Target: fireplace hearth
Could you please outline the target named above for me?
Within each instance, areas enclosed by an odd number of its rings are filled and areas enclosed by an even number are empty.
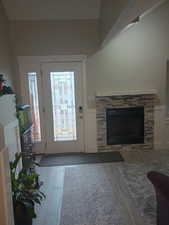
[[[106,109],[106,116],[107,136],[107,145],[131,144],[139,144],[144,143],[144,107],[136,107],[132,108],[126,108]]]

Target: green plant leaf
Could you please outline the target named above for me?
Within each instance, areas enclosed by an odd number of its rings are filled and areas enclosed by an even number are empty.
[[[12,195],[14,208],[19,203],[22,205],[24,205],[26,209],[32,218],[36,218],[36,214],[34,208],[35,204],[39,204],[40,205],[42,201],[46,197],[44,193],[40,191],[40,187],[42,186],[42,182],[39,181],[39,176],[40,175],[35,172],[31,172],[30,168],[22,168],[17,174],[16,169],[20,160],[23,155],[21,154],[16,154],[15,156],[15,160],[12,162],[10,162],[11,176]]]

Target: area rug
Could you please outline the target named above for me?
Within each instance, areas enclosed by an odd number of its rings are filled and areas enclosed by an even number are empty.
[[[128,193],[131,198],[133,202],[133,203],[138,211],[140,216],[144,218],[145,222],[146,225],[156,225],[156,200],[154,188],[147,178],[147,173],[150,171],[157,171],[169,176],[169,165],[168,160],[163,160],[162,162],[159,160],[155,160],[150,163],[130,164],[126,163],[123,165],[122,163],[118,168],[120,172],[120,178],[124,181],[126,189],[128,190]]]
[[[115,183],[112,183],[111,177],[109,173],[112,172],[110,167],[108,168],[106,163],[105,166],[99,165],[85,165],[72,168],[66,168],[63,198],[61,213],[60,225],[126,225],[126,215],[122,213],[124,211],[122,206],[118,200],[118,197],[116,193]]]
[[[169,163],[161,164],[157,162],[152,163],[151,165],[141,163],[136,165],[137,164],[120,163],[116,164],[92,165],[79,166],[74,168],[66,168],[61,216],[60,225],[144,225],[156,225],[156,202],[154,190],[151,184],[146,177],[147,172],[153,170],[159,171],[169,175]],[[120,191],[121,188],[126,191]]]
[[[124,161],[123,158],[119,152],[106,152],[104,153],[83,153],[77,154],[61,155],[55,156],[57,155],[47,156],[43,156],[40,162],[40,166],[46,167],[51,166],[57,166],[76,165],[83,164],[100,163],[115,162],[119,162]]]

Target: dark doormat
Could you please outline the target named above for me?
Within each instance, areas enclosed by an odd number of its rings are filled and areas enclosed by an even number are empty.
[[[119,152],[107,152],[103,153],[83,153],[75,154],[57,155],[43,156],[40,162],[40,166],[42,167],[59,166],[74,165],[83,164],[102,163],[115,162],[119,162],[124,161],[123,157],[122,156]]]

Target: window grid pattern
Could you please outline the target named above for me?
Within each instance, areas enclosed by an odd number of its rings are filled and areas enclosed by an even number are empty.
[[[50,72],[51,88],[52,99],[53,117],[54,137],[54,141],[72,141],[77,139],[76,122],[76,118],[75,97],[75,85],[74,72]]]

